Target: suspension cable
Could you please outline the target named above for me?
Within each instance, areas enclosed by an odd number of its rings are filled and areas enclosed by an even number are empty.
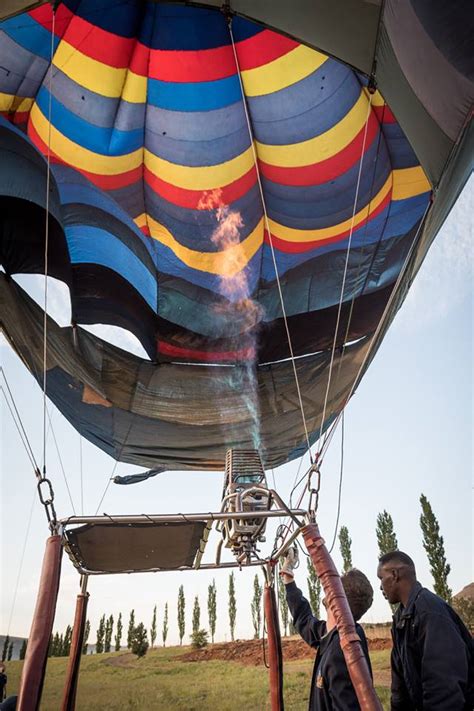
[[[381,140],[383,133],[382,127],[384,122],[387,104],[384,100],[382,115],[380,119],[374,166],[370,189],[368,206],[364,229],[364,240],[361,252],[361,258],[365,253],[366,246],[365,239],[367,232],[367,228],[369,221],[375,181],[377,173],[377,167]],[[356,297],[356,285],[353,291],[341,353],[336,378],[335,388],[339,381],[342,364],[350,329]],[[366,271],[364,282],[360,289],[359,298],[363,295],[375,258],[380,241],[383,234],[382,230],[380,239],[373,253],[369,266]],[[357,285],[361,271],[362,259],[360,259],[358,264],[355,282]]]
[[[268,236],[272,259],[276,277],[277,286],[285,328],[296,386],[299,405],[301,413],[307,447],[309,453],[311,462],[313,461],[309,434],[304,409],[292,342],[278,269],[271,231],[270,228],[261,178],[258,163],[258,158],[255,146],[252,128],[242,80],[240,66],[235,45],[234,35],[232,29],[232,19],[229,15],[227,19],[232,46],[242,98],[242,102],[248,129],[262,206],[265,226]]]
[[[49,220],[50,186],[51,140],[52,91],[53,58],[54,54],[55,22],[56,16],[55,6],[53,7],[52,14],[51,40],[50,49],[49,84],[48,119],[47,158],[46,192],[45,209],[46,214],[45,227],[44,273],[44,304],[43,327],[43,470],[43,476],[46,476],[46,433],[47,403],[46,399],[47,383],[47,334],[48,316],[47,312],[48,304],[48,262],[49,240]]]
[[[344,410],[342,411],[341,426],[341,443],[340,466],[339,484],[338,493],[338,499],[336,520],[332,542],[328,552],[331,553],[334,547],[338,530],[341,507],[342,481],[343,481],[344,461]]]
[[[79,455],[80,477],[80,496],[81,510],[81,514],[84,515],[84,499],[83,476],[83,451],[82,440],[82,436],[79,432]]]
[[[349,402],[358,384],[360,378],[365,368],[375,342],[379,335],[399,287],[412,256],[416,245],[418,236],[424,225],[430,208],[432,203],[430,201],[426,207],[415,234],[411,245],[385,307],[377,325],[376,329],[371,337],[369,345],[365,356],[356,375],[348,395],[342,408],[333,424],[331,434],[327,442],[325,442],[319,453],[320,457],[320,462],[322,463],[337,426],[342,417],[345,408]]]
[[[321,439],[326,413],[327,405],[329,394],[338,333],[346,280],[351,246],[360,187],[367,135],[372,103],[372,94],[369,94],[369,99],[367,107],[367,114],[365,123],[363,139],[357,179],[355,195],[352,214],[347,248],[342,282],[333,341],[330,361],[328,378],[318,439]]]

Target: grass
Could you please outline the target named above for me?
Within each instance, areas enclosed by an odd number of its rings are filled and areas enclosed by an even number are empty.
[[[109,710],[186,711],[200,711],[211,708],[221,711],[236,711],[242,708],[252,711],[269,710],[268,691],[268,672],[263,666],[251,667],[224,661],[182,662],[179,657],[190,648],[171,647],[153,650],[139,660],[129,653],[121,652],[83,657],[76,706],[77,711]],[[285,700],[286,708],[292,711],[307,711],[312,660],[288,661],[284,666]],[[48,663],[41,711],[55,711],[60,707],[67,658],[51,658]],[[388,710],[389,693],[386,683],[389,666],[389,651],[375,651],[371,655],[378,694]],[[8,694],[17,693],[22,662],[9,662],[8,667]]]

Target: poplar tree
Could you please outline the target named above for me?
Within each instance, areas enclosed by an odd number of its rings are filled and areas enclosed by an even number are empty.
[[[180,642],[180,645],[182,645],[182,640],[184,636],[185,632],[185,602],[184,589],[183,585],[180,585],[178,593],[178,603],[177,608],[178,626]]]
[[[11,661],[13,653],[13,649],[14,643],[15,642],[11,641],[8,647],[7,657],[7,661]]]
[[[96,643],[96,653],[99,654],[104,652],[105,627],[105,614],[100,618],[99,626],[97,630]]]
[[[72,639],[72,629],[70,625],[67,625],[67,627],[64,634],[63,644],[61,652],[61,656],[68,656],[70,652],[71,643]]]
[[[192,628],[193,634],[197,632],[200,628],[200,607],[198,597],[197,595],[194,600],[194,603],[192,617]]]
[[[217,599],[216,584],[214,578],[212,584],[208,586],[208,603],[207,601],[208,613],[209,625],[211,636],[211,640],[213,644],[214,641],[215,632],[216,628],[217,606]]]
[[[229,619],[230,628],[231,640],[234,641],[234,637],[236,618],[236,612],[237,610],[235,592],[235,579],[233,571],[229,577],[228,595],[229,597],[228,605]]]
[[[133,608],[130,614],[128,629],[127,638],[127,648],[130,650],[135,626],[135,615],[134,610]]]
[[[63,652],[64,640],[62,633],[61,635],[59,635],[58,643],[58,647],[56,656],[61,657],[59,656],[63,656]]]
[[[398,550],[398,543],[396,535],[394,531],[393,520],[390,514],[385,510],[378,514],[376,524],[376,534],[379,551],[379,557],[393,551]]]
[[[308,556],[307,561],[308,576],[307,580],[309,599],[310,605],[314,614],[319,620],[320,616],[321,592],[321,582],[317,575],[310,558]]]
[[[289,613],[288,606],[286,598],[286,587],[283,581],[281,576],[278,576],[278,592],[280,613],[282,622],[283,630],[283,636],[287,636],[288,621],[289,617]]]
[[[427,554],[431,572],[434,582],[434,592],[446,601],[450,603],[452,599],[452,591],[448,584],[447,579],[451,569],[446,560],[444,544],[444,540],[440,533],[438,521],[427,498],[421,493],[420,500],[422,511],[420,518],[420,525],[423,535],[423,545]]]
[[[254,630],[254,639],[260,639],[261,617],[261,604],[263,589],[259,582],[258,576],[256,573],[254,580],[254,592],[251,604],[251,609],[252,619]]]
[[[153,610],[153,614],[152,621],[150,629],[150,634],[151,648],[153,648],[157,635],[157,606],[155,605]]]
[[[90,633],[90,622],[91,621],[87,620],[85,625],[84,636],[83,641],[82,654],[87,654],[88,646],[88,640]]]
[[[162,633],[163,647],[165,647],[168,633],[168,604],[166,601],[165,605],[163,622]]]
[[[4,642],[2,652],[2,657],[1,661],[3,662],[5,661],[7,657],[8,649],[10,642],[10,638],[8,634],[7,634],[4,640]]]
[[[398,543],[396,535],[394,531],[393,520],[390,514],[385,510],[377,515],[376,526],[376,534],[379,552],[379,558],[387,553],[398,550]],[[398,607],[398,604],[389,604],[394,613]]]
[[[52,640],[51,649],[51,656],[55,657],[60,655],[59,654],[60,642],[59,634],[60,633],[56,632]]]
[[[349,571],[352,567],[352,556],[351,549],[352,541],[349,535],[348,527],[342,525],[339,534],[340,548],[341,554],[343,561],[343,572],[345,573]]]
[[[115,643],[115,651],[120,651],[122,635],[123,631],[122,615],[120,611],[117,623],[116,633],[114,637]]]
[[[20,660],[24,660],[26,655],[28,640],[26,639],[24,639],[21,646],[19,654],[19,658]]]
[[[109,615],[111,616],[107,620],[105,629],[104,648],[104,652],[110,652],[111,648],[114,620],[113,615]]]

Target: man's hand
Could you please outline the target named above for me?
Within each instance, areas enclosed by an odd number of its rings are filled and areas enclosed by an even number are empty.
[[[294,579],[294,569],[299,565],[299,559],[298,550],[296,546],[291,546],[288,550],[285,555],[282,559],[280,574],[283,580],[284,584],[290,584]]]

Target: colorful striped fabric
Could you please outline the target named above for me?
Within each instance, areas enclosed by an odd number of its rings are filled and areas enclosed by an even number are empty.
[[[257,356],[260,361],[288,356],[271,247],[274,253],[297,355],[326,347],[333,338],[334,313],[338,306],[349,238],[351,243],[343,302],[355,319],[345,334],[349,340],[374,330],[430,198],[430,185],[395,117],[377,92],[371,97],[362,78],[341,63],[295,41],[237,17],[230,24],[219,10],[164,3],[108,0],[68,0],[59,5],[55,20],[52,68],[50,72],[52,13],[49,3],[0,24],[0,111],[9,122],[21,130],[44,156],[50,146],[53,174],[59,191],[63,224],[74,274],[73,314],[77,320],[119,323],[138,334],[152,358],[231,362]],[[258,306],[252,321],[240,306],[250,300]],[[122,310],[126,298],[137,303],[128,321]],[[220,234],[231,222],[234,228],[231,237]],[[90,274],[98,275],[93,290]],[[262,205],[258,177],[265,197]]]

